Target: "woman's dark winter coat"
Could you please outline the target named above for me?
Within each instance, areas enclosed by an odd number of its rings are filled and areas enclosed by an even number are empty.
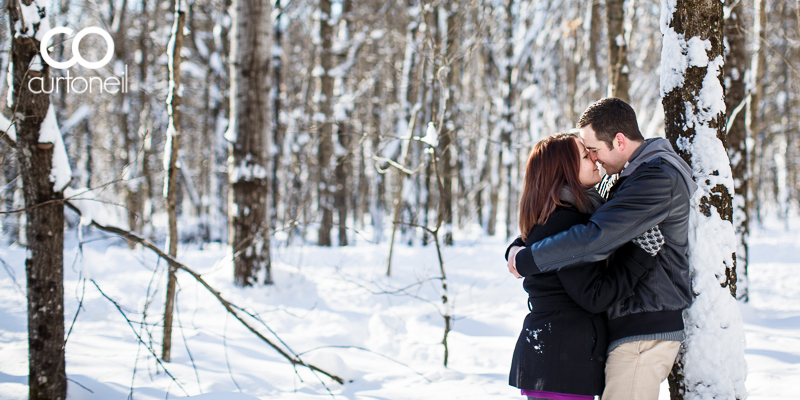
[[[605,261],[584,264],[578,267],[555,272],[526,277],[523,285],[529,296],[529,307],[531,311],[526,318],[515,348],[509,380],[510,385],[523,389],[585,395],[600,395],[604,387],[605,354],[608,344],[605,311],[616,302],[630,295],[633,287],[654,265],[655,259],[632,242],[617,250],[610,265]],[[559,206],[550,216],[545,224],[535,226],[527,237],[526,246],[568,229],[574,225],[587,223],[591,215],[581,213],[574,208]]]

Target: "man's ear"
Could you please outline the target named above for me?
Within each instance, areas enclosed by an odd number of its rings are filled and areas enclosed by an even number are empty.
[[[617,148],[621,151],[624,151],[626,147],[627,143],[627,139],[623,133],[619,132],[615,135],[614,139],[614,143]]]

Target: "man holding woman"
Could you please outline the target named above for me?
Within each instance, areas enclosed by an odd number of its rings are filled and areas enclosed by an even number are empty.
[[[516,276],[526,278],[526,285],[548,276],[593,268],[603,270],[602,277],[593,279],[604,283],[596,287],[614,301],[604,309],[607,320],[608,339],[603,400],[657,399],[660,384],[669,374],[683,338],[682,310],[689,306],[692,299],[688,258],[688,236],[689,200],[696,189],[689,167],[672,149],[668,141],[660,138],[644,140],[638,128],[635,113],[629,105],[616,98],[604,98],[591,105],[581,116],[579,129],[587,155],[592,162],[599,162],[609,175],[619,174],[616,181],[607,186],[607,201],[583,221],[540,237],[536,241],[517,239],[507,251],[509,271]],[[584,394],[566,391],[537,398],[568,399],[557,395]],[[648,271],[643,276],[636,272],[631,264],[638,264]],[[512,366],[511,384],[524,389],[536,389],[515,384]],[[646,251],[650,258],[642,259],[636,250]],[[537,220],[532,229],[547,225]],[[632,282],[632,289],[620,294]],[[537,308],[533,305],[531,314],[537,314]],[[524,190],[521,204],[527,201]],[[592,313],[598,310],[583,307]],[[520,220],[524,219],[522,206]]]

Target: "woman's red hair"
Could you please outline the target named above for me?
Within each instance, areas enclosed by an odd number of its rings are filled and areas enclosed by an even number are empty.
[[[523,189],[520,200],[519,224],[522,240],[526,240],[533,227],[545,223],[558,206],[571,206],[561,201],[560,194],[564,187],[569,188],[575,196],[577,204],[572,205],[581,210],[589,201],[584,188],[579,179],[580,163],[580,150],[577,136],[569,133],[561,133],[549,137],[538,142],[530,153],[527,163]]]

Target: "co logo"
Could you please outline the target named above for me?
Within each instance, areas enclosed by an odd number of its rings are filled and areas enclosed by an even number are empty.
[[[48,45],[52,37],[58,34],[70,35],[74,31],[70,28],[66,27],[56,27],[46,32],[42,38],[40,44],[40,53],[45,62],[52,67],[58,69],[66,69],[71,67],[77,63],[85,68],[92,69],[97,69],[103,67],[110,61],[113,56],[114,50],[114,43],[112,38],[108,32],[98,27],[90,27],[80,30],[73,39],[72,46],[73,57],[69,60],[65,62],[59,62],[52,59],[47,52]],[[100,35],[107,42],[107,53],[100,61],[94,62],[90,62],[81,57],[79,46],[83,37],[92,33]]]

